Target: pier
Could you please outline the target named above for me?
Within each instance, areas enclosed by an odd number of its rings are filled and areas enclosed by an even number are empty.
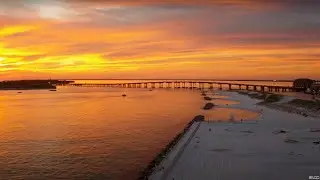
[[[238,83],[216,82],[212,81],[152,81],[148,82],[140,82],[122,83],[118,83],[106,84],[102,83],[98,84],[84,83],[76,83],[68,84],[68,86],[89,87],[107,87],[130,88],[176,88],[199,89],[206,89],[204,88],[212,89],[215,87],[214,86],[221,90],[221,89],[226,88],[230,90],[249,90],[267,92],[289,92],[294,90],[294,88],[289,86],[264,85],[262,85]]]

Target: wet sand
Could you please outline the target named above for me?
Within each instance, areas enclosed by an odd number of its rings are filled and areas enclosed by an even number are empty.
[[[230,114],[233,114],[234,116],[234,121],[238,122],[245,121],[255,120],[259,117],[260,113],[257,111],[252,111],[245,109],[234,108],[220,107],[215,107],[211,110],[204,113],[203,114],[205,115],[205,119],[206,121],[215,122],[228,122],[230,118]]]
[[[214,104],[219,105],[229,105],[240,104],[240,102],[238,101],[236,101],[224,99],[213,98],[212,101]]]
[[[193,133],[187,133],[177,145],[167,156],[160,165],[161,169],[159,169],[148,179],[157,180],[193,180],[195,179],[208,180],[259,179],[264,180],[275,179],[289,179],[294,180],[307,179],[311,176],[320,176],[320,148],[319,144],[320,138],[320,118],[306,117],[295,114],[255,105],[259,100],[253,99],[235,92],[220,92],[221,95],[226,96],[241,103],[228,106],[234,108],[247,109],[253,112],[262,112],[260,116],[255,120],[251,120],[240,122],[200,122],[200,124],[193,124],[190,130]],[[182,146],[186,148],[178,148]]]

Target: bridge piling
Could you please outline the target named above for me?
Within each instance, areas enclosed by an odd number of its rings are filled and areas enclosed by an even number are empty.
[[[213,83],[209,83],[209,89],[213,89]]]

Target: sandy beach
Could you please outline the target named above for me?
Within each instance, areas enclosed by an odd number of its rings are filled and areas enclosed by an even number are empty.
[[[148,178],[152,180],[194,180],[198,179],[205,180],[230,180],[237,179],[284,180],[288,179],[293,180],[309,179],[309,176],[320,176],[320,121],[319,117],[304,116],[275,109],[264,106],[255,105],[262,100],[253,99],[235,92],[228,92],[220,91],[218,95],[227,96],[229,100],[239,101],[241,103],[228,105],[228,108],[239,108],[261,113],[256,120],[245,121],[241,122],[226,122],[206,121],[194,123],[189,130],[172,150],[154,170],[153,174]]]

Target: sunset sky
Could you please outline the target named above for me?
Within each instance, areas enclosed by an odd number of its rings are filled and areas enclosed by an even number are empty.
[[[0,80],[14,79],[59,78],[68,79],[95,78],[197,78],[230,79],[292,79],[300,77],[306,77],[314,79],[320,79],[320,2],[316,0],[278,0],[263,1],[255,0],[227,0],[221,1],[191,0],[187,1],[171,0],[155,1],[135,0],[0,0]]]

